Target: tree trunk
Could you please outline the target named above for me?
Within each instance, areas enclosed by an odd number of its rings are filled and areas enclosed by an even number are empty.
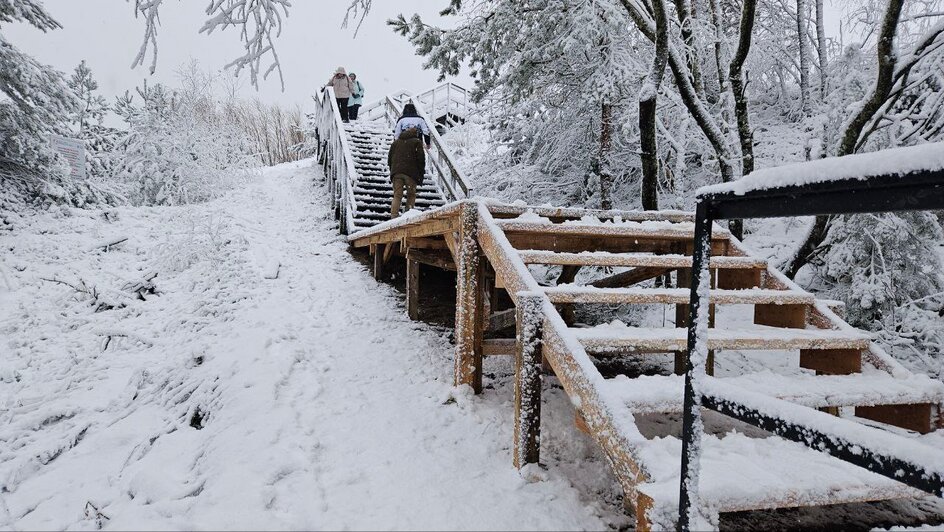
[[[796,5],[797,9],[796,16],[799,50],[800,78],[801,104],[801,109],[804,117],[809,116],[810,110],[809,87],[809,56],[807,32],[807,5],[806,0],[797,0]]]
[[[815,0],[816,18],[817,48],[819,61],[820,81],[820,98],[824,101],[827,95],[828,79],[828,75],[827,70],[828,64],[824,23],[824,11],[823,0]]]
[[[607,210],[613,208],[611,194],[613,178],[610,162],[610,154],[612,143],[612,104],[604,101],[601,105],[601,126],[598,156],[598,173],[600,184],[600,208]]]
[[[877,47],[878,70],[875,86],[871,93],[863,102],[859,110],[848,123],[837,149],[837,156],[849,155],[855,152],[863,129],[887,99],[892,88],[897,59],[894,47],[894,41],[903,5],[904,0],[890,0],[883,20]],[[826,216],[818,216],[811,231],[786,268],[788,274],[791,278],[810,260],[810,254],[818,248],[827,235],[830,218]]]
[[[688,0],[675,0],[676,11],[679,19],[681,33],[684,45],[688,68],[691,74],[691,79],[696,91],[700,94],[704,94],[703,80],[701,75],[700,54],[693,28],[693,19],[692,8]],[[659,17],[655,13],[656,9],[653,4],[654,19]]]
[[[739,39],[737,48],[729,69],[729,78],[734,98],[734,106],[742,157],[742,175],[747,175],[753,172],[754,167],[753,144],[753,138],[749,120],[748,107],[748,100],[746,94],[746,85],[743,74],[743,66],[750,51],[751,42],[756,10],[756,0],[744,0],[739,29]]]
[[[641,192],[641,202],[644,210],[658,210],[658,176],[659,170],[656,115],[657,97],[668,59],[668,25],[663,0],[653,0],[653,12],[656,23],[655,54],[651,71],[641,90],[639,101],[639,119],[641,154],[643,174]]]

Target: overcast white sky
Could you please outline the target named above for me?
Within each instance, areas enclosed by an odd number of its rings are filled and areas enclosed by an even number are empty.
[[[45,34],[25,25],[4,25],[4,34],[13,44],[43,62],[69,73],[84,58],[100,83],[100,90],[109,98],[132,88],[146,78],[173,84],[179,66],[195,58],[206,68],[219,69],[243,51],[234,28],[208,36],[197,33],[205,18],[206,0],[167,0],[162,10],[158,41],[158,66],[154,76],[150,76],[146,67],[130,68],[143,36],[143,21],[133,16],[133,3],[125,0],[43,0],[45,7],[63,25],[62,29]],[[356,73],[365,86],[368,101],[398,89],[418,91],[436,84],[436,72],[422,70],[422,62],[406,39],[393,33],[385,21],[401,12],[409,16],[416,12],[432,20],[439,20],[436,13],[448,4],[447,0],[378,0],[355,38],[353,28],[340,28],[348,2],[337,0],[295,0],[277,45],[285,78],[285,90],[283,94],[276,73],[260,84],[259,96],[268,101],[310,105],[310,95],[325,82],[338,65]],[[468,78],[459,78],[458,83],[469,86]]]

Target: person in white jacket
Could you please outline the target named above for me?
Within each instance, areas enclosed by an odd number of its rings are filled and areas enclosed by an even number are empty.
[[[429,149],[431,142],[431,136],[429,127],[425,120],[419,116],[413,103],[408,103],[404,106],[403,113],[397,122],[393,131],[395,139],[398,139],[403,131],[410,128],[415,128],[419,130],[425,142],[426,149]]]
[[[331,86],[334,90],[335,97],[341,114],[342,121],[346,123],[349,122],[348,106],[350,98],[354,91],[354,86],[350,78],[343,67],[338,67],[335,73],[328,81],[325,87]]]

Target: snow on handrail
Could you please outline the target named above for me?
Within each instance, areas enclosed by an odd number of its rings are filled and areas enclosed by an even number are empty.
[[[848,180],[863,180],[880,176],[905,176],[912,173],[944,171],[944,141],[915,146],[889,149],[874,152],[827,158],[790,164],[758,170],[739,180],[702,187],[697,190],[697,196],[731,193],[741,195],[754,191]]]
[[[344,164],[337,168],[343,171],[341,177],[341,199],[345,208],[342,209],[346,228],[354,228],[354,215],[356,211],[356,203],[353,193],[353,189],[357,181],[357,173],[352,152],[345,133],[339,107],[332,87],[327,87],[321,94],[321,99],[314,99],[319,104],[320,124],[327,129],[320,135],[324,138],[336,142]],[[326,107],[331,109],[329,118]]]

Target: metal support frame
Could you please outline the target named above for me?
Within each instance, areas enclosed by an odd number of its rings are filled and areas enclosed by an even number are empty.
[[[711,226],[715,220],[815,215],[826,215],[944,209],[944,171],[920,171],[902,175],[886,175],[862,179],[849,179],[752,191],[742,194],[731,192],[708,194],[699,197],[696,213],[685,382],[678,528],[684,531],[689,530],[697,514],[699,450],[702,431],[700,408],[705,407],[813,448],[923,491],[944,497],[944,484],[940,475],[888,455],[861,448],[854,450],[845,442],[802,425],[777,419],[723,397],[703,394],[697,382],[707,352],[706,337],[708,322],[707,306],[703,310],[701,302],[708,297],[710,241]]]

